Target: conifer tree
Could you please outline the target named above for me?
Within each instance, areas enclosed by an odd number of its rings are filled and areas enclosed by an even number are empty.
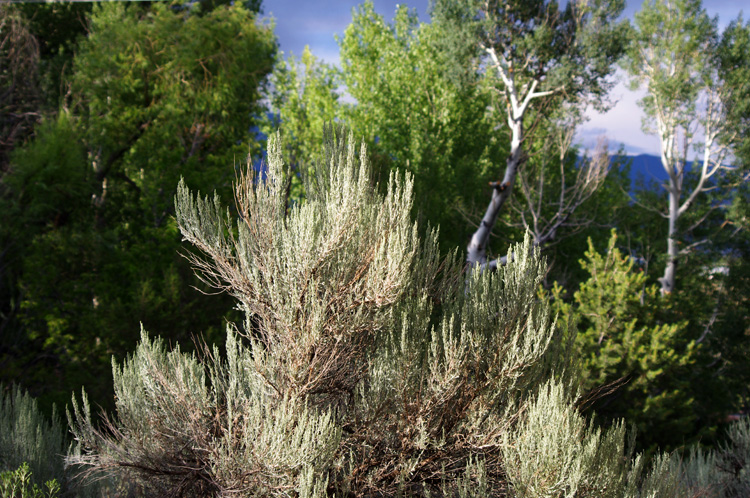
[[[633,259],[621,253],[616,246],[617,234],[613,229],[606,252],[597,253],[590,239],[588,250],[580,263],[589,276],[574,293],[572,303],[561,300],[561,288],[556,286],[553,292],[557,298],[554,305],[563,322],[577,320],[575,350],[581,371],[581,387],[588,392],[582,405],[595,411],[598,416],[609,422],[624,418],[638,429],[640,445],[653,450],[657,443],[664,449],[680,446],[696,434],[699,423],[688,374],[697,362],[697,345],[686,338],[686,322],[670,323],[656,286],[647,284],[646,274],[635,266]]]

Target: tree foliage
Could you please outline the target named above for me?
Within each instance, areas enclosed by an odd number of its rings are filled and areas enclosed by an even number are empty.
[[[699,197],[723,187],[734,186],[747,179],[747,173],[737,169],[743,164],[729,165],[734,146],[743,144],[742,113],[747,111],[745,102],[750,98],[746,84],[738,81],[734,71],[746,71],[747,57],[739,59],[734,45],[743,43],[743,29],[741,19],[726,30],[723,43],[718,32],[716,19],[709,19],[699,0],[655,1],[645,3],[636,16],[636,25],[624,65],[632,77],[632,87],[646,86],[648,95],[640,102],[649,119],[644,125],[645,130],[657,134],[660,140],[662,166],[668,178],[664,185],[667,195],[667,204],[664,215],[668,220],[666,263],[661,281],[663,293],[668,294],[675,290],[677,261],[705,240],[691,240],[681,219],[696,206]],[[690,162],[690,156],[694,152],[697,160]]]
[[[750,122],[750,22],[744,22],[742,14],[736,19],[732,21],[723,33],[718,51],[719,63],[719,72],[723,76],[727,90],[725,97],[727,113],[726,119],[730,122],[728,137],[723,137],[724,140],[729,139],[733,145],[734,156],[738,162],[746,167],[750,162],[750,136],[747,132]]]
[[[503,145],[496,140],[486,110],[490,102],[476,75],[460,82],[449,79],[444,70],[450,61],[442,43],[444,32],[437,24],[419,23],[415,13],[404,6],[398,8],[391,24],[375,11],[372,2],[366,2],[353,11],[353,20],[339,40],[342,66],[339,70],[317,60],[306,50],[299,62],[292,57],[278,66],[274,74],[273,105],[280,118],[279,126],[289,150],[288,158],[294,168],[310,167],[314,159],[320,157],[323,126],[330,121],[345,122],[358,137],[366,141],[371,152],[374,176],[384,180],[391,171],[409,172],[414,175],[415,202],[413,209],[425,230],[427,224],[441,227],[441,246],[444,252],[465,244],[472,228],[466,224],[465,213],[473,211],[496,172],[493,165],[504,153]],[[342,96],[343,91],[355,100],[356,104],[348,103]],[[276,122],[266,125],[268,133],[275,128]],[[293,191],[299,182],[293,178]]]
[[[435,3],[432,16],[445,27],[455,55],[472,54],[477,60],[477,67],[486,71],[493,84],[495,102],[493,108],[497,122],[507,123],[507,140],[509,151],[503,178],[495,182],[491,200],[479,226],[472,236],[467,251],[467,263],[495,266],[497,261],[489,262],[487,255],[490,234],[502,207],[511,194],[519,170],[527,160],[528,143],[534,142],[534,133],[540,123],[543,130],[549,125],[543,121],[561,113],[573,116],[589,103],[597,107],[603,107],[607,90],[612,84],[613,65],[622,53],[628,25],[615,21],[625,5],[622,1],[569,2],[563,11],[556,1],[508,1],[442,0]]]
[[[228,300],[204,298],[190,286],[200,286],[178,251],[179,237],[170,200],[181,175],[202,188],[229,190],[234,160],[259,151],[257,139],[248,131],[264,109],[259,100],[277,48],[271,30],[255,21],[254,14],[240,5],[224,5],[199,14],[156,3],[152,5],[107,3],[94,6],[87,37],[79,43],[73,62],[69,106],[44,122],[34,140],[14,152],[12,172],[3,179],[5,190],[1,205],[10,221],[2,227],[4,283],[8,282],[8,312],[0,364],[5,378],[20,379],[49,407],[51,401],[65,402],[61,393],[87,384],[102,403],[109,406],[108,366],[111,354],[121,357],[137,343],[139,322],[163,328],[166,336],[186,343],[197,329],[219,336],[218,319],[232,308]]]
[[[341,81],[340,70],[321,61],[313,55],[307,45],[299,60],[291,53],[286,60],[280,59],[274,68],[271,79],[272,91],[270,96],[273,113],[272,118],[264,121],[262,129],[266,135],[271,135],[276,129],[280,129],[285,138],[285,157],[290,167],[299,173],[291,177],[291,196],[297,200],[303,193],[300,171],[310,169],[320,158],[324,127],[329,123],[342,119],[346,106],[338,92]]]
[[[253,117],[262,111],[259,102],[265,76],[271,69],[275,46],[271,34],[253,21],[252,14],[240,6],[220,8],[201,16],[175,14],[165,4],[157,3],[145,11],[119,4],[108,4],[97,8],[91,22],[92,31],[76,56],[73,88],[82,121],[85,142],[98,187],[96,202],[98,209],[106,211],[106,195],[135,197],[136,203],[149,217],[144,221],[156,227],[162,226],[170,213],[171,194],[166,185],[174,185],[181,174],[193,181],[216,188],[229,182],[216,169],[225,170],[236,158],[259,152],[248,132]],[[122,185],[119,189],[106,185],[118,179]]]

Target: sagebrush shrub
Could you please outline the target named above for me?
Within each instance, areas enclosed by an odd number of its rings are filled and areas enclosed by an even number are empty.
[[[64,461],[66,450],[65,430],[54,406],[52,416],[49,420],[39,409],[37,401],[27,392],[17,385],[7,386],[0,384],[0,471],[16,472],[25,464],[30,475],[28,483],[41,485],[45,482],[55,480],[59,483],[65,482]]]
[[[98,426],[91,421],[86,396],[70,417],[79,452],[69,463],[88,465],[93,471],[114,472],[138,480],[148,496],[526,496],[653,496],[673,467],[660,463],[644,477],[642,459],[634,456],[623,423],[603,432],[584,420],[574,407],[572,383],[564,359],[550,357],[561,338],[546,301],[537,294],[546,266],[528,239],[513,248],[512,262],[494,272],[463,268],[455,254],[439,258],[436,229],[422,242],[410,217],[412,181],[392,175],[382,195],[371,181],[365,148],[357,156],[353,137],[328,129],[323,159],[304,179],[305,201],[289,204],[289,174],[282,160],[279,135],[270,138],[267,168],[239,176],[236,188],[237,220],[214,198],[195,196],[181,182],[176,198],[176,217],[184,238],[198,247],[206,257],[190,256],[205,282],[232,294],[245,314],[245,324],[229,326],[225,352],[207,347],[195,355],[167,349],[162,341],[144,333],[136,352],[121,364],[113,364],[117,413]]]

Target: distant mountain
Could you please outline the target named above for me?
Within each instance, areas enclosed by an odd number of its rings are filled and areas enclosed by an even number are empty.
[[[631,163],[630,175],[631,183],[631,191],[633,191],[638,183],[644,184],[655,183],[659,185],[666,181],[668,177],[662,166],[660,157],[646,154],[642,154],[635,156],[629,156]]]
[[[631,192],[635,190],[635,186],[639,184],[648,186],[650,184],[658,186],[663,184],[668,179],[668,175],[664,170],[661,163],[661,158],[657,156],[645,154],[627,157],[631,160],[630,178],[631,180]],[[688,170],[691,170],[693,161],[687,161]],[[716,180],[712,179],[709,184]]]

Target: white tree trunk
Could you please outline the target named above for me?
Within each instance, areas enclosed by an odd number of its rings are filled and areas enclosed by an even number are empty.
[[[661,284],[661,291],[662,295],[670,294],[674,291],[677,260],[679,253],[677,237],[677,224],[680,214],[680,205],[679,200],[680,191],[675,184],[671,186],[673,187],[669,193],[668,233],[667,244],[667,260],[664,275],[659,280]]]
[[[489,56],[492,66],[496,69],[504,85],[503,93],[507,106],[507,122],[511,132],[510,154],[506,162],[506,169],[502,182],[492,182],[494,188],[492,198],[479,227],[472,237],[467,249],[467,264],[472,267],[478,264],[492,268],[496,267],[497,261],[487,263],[487,248],[491,231],[498,217],[501,208],[510,195],[520,166],[523,159],[522,143],[524,139],[523,120],[530,103],[533,99],[547,96],[552,94],[556,91],[536,91],[540,81],[535,79],[518,89],[513,74],[513,61],[506,59],[505,54],[498,54],[493,47],[484,47]]]
[[[501,208],[510,195],[522,159],[523,123],[523,117],[509,121],[512,133],[510,154],[507,160],[505,172],[502,182],[495,182],[491,200],[478,228],[472,237],[467,249],[467,264],[472,267],[476,265],[487,265],[487,249],[491,231],[498,217]],[[489,265],[494,267],[497,263]]]

